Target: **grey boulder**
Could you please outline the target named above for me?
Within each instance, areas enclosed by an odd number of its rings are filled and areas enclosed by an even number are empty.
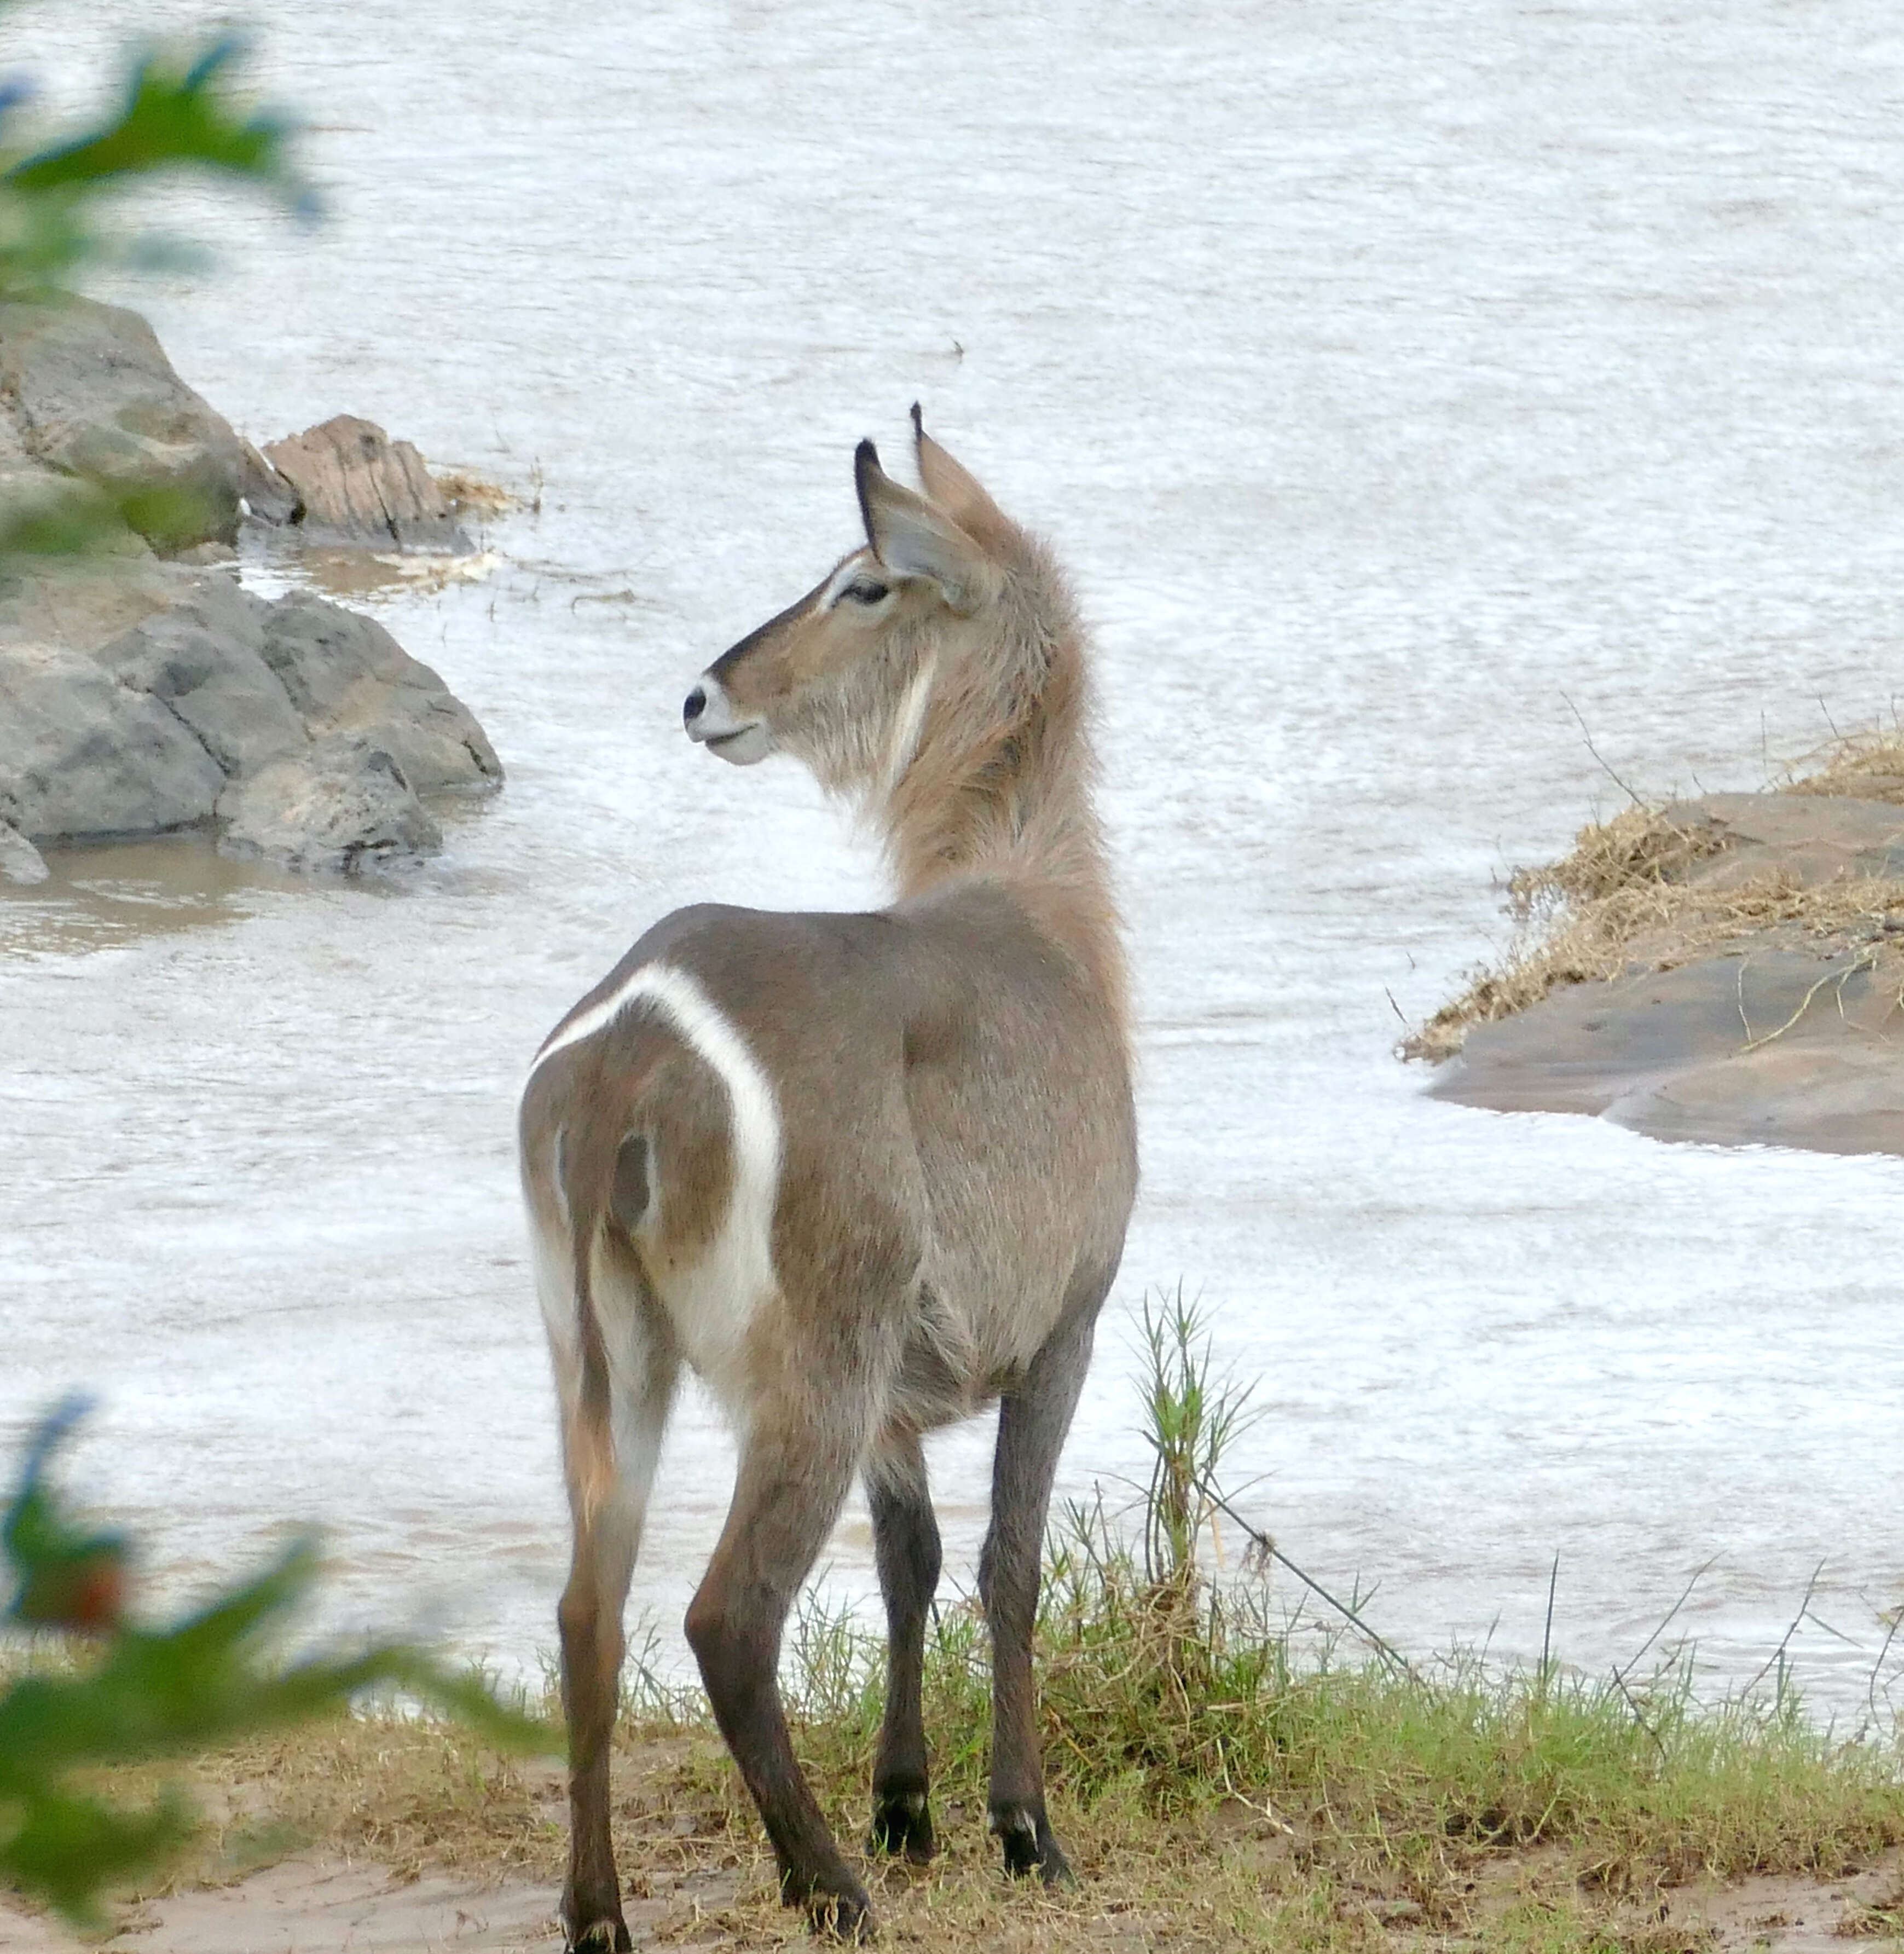
[[[311,869],[436,850],[441,834],[415,799],[418,793],[486,793],[500,787],[503,771],[481,727],[429,668],[409,656],[375,620],[300,592],[271,603],[243,591],[228,573],[161,563],[150,558],[58,564],[0,593],[0,818],[36,843],[164,831],[230,818],[243,850]],[[228,794],[280,763],[265,800]],[[300,809],[314,825],[301,838],[294,825]]]
[[[489,791],[501,784],[502,768],[487,737],[472,713],[451,694],[434,670],[407,653],[375,620],[302,592],[294,592],[270,607],[265,621],[262,655],[311,734],[353,732],[391,754],[418,792]]]
[[[129,519],[159,548],[176,550],[207,541],[233,542],[243,499],[261,516],[282,520],[294,509],[294,498],[249,445],[176,374],[148,323],[135,312],[73,297],[54,302],[0,302],[0,485],[17,492],[33,475],[80,479],[118,495],[153,490],[183,492],[184,497],[133,507]],[[178,514],[188,505],[197,519],[181,529]]]
[[[39,842],[93,834],[149,832],[179,828],[208,818],[227,777],[199,738],[161,699],[120,683],[98,661],[85,654],[46,646],[0,646],[0,818]]]
[[[309,730],[265,658],[266,627],[272,613],[226,576],[212,575],[200,579],[183,602],[149,617],[99,650],[97,661],[121,686],[161,702],[199,740],[224,776],[240,776],[278,753],[306,744]]]
[[[300,871],[355,873],[382,862],[432,854],[440,850],[442,836],[392,755],[360,735],[337,733],[272,759],[225,788],[216,809],[227,825],[218,844],[222,853],[262,856]]]
[[[35,884],[49,879],[50,872],[43,858],[30,841],[9,824],[0,821],[0,881],[20,885]]]

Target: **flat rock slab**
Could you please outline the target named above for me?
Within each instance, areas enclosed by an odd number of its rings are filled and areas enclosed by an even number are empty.
[[[1824,960],[1798,950],[1741,949],[1669,971],[1565,988],[1516,1017],[1477,1026],[1431,1088],[1432,1096],[1500,1111],[1570,1112],[1595,1115],[1657,1138],[1734,1144],[1771,1144],[1836,1152],[1904,1152],[1904,1019],[1896,997],[1852,956]]]
[[[1809,886],[1843,877],[1904,878],[1904,807],[1874,800],[1790,793],[1718,793],[1667,806],[1664,815],[1695,831],[1704,830],[1724,844],[1723,852],[1706,860],[1689,879],[1715,887],[1734,886],[1775,865]]]
[[[1777,927],[1723,944],[1676,967],[1560,988],[1516,1016],[1475,1026],[1430,1087],[1431,1096],[1495,1110],[1590,1114],[1662,1139],[1738,1145],[1767,1144],[1840,1153],[1904,1152],[1904,943],[1875,929],[1868,943],[1820,947],[1795,927]],[[1809,887],[1840,881],[1896,881],[1904,912],[1904,807],[1840,796],[1714,795],[1667,809],[1668,816],[1718,845],[1686,878],[1711,888],[1733,887],[1773,870]]]
[[[265,451],[273,467],[295,492],[302,510],[297,520],[305,536],[313,541],[392,548],[467,552],[471,545],[455,522],[454,513],[413,445],[391,439],[382,428],[359,417],[341,414],[299,435],[271,444]]]

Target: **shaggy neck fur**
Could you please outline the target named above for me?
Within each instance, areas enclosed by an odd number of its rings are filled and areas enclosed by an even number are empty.
[[[1126,983],[1117,914],[1093,795],[1097,774],[1083,635],[1062,575],[1042,543],[1013,531],[995,635],[975,652],[938,661],[911,758],[890,784],[875,787],[866,813],[881,831],[901,896],[917,896],[954,879],[981,877],[1005,882],[1060,944],[1094,975],[1123,1019]]]

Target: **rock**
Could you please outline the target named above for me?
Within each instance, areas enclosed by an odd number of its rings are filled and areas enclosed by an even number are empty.
[[[302,506],[300,526],[311,540],[388,548],[467,553],[471,546],[416,449],[407,441],[391,441],[380,427],[353,416],[342,415],[271,445],[265,451],[271,463],[294,491]]]
[[[200,580],[184,601],[142,621],[95,655],[101,666],[123,686],[161,701],[195,735],[225,776],[240,776],[278,755],[307,745],[310,730],[264,655],[269,608],[246,593],[228,576],[210,576]]]
[[[300,870],[357,872],[381,862],[435,853],[441,849],[441,832],[423,806],[397,761],[388,752],[357,734],[337,734],[267,762],[256,771],[226,787],[216,809],[228,824],[219,844],[222,853],[265,856]]]
[[[1431,1089],[1431,1096],[1500,1111],[1574,1112],[1595,1116],[1660,1139],[1729,1144],[1770,1144],[1840,1153],[1904,1152],[1904,1003],[1900,1003],[1900,941],[1883,923],[1884,903],[1868,892],[1870,882],[1897,884],[1896,909],[1904,912],[1904,808],[1841,796],[1714,794],[1665,810],[1673,825],[1717,845],[1679,879],[1723,894],[1774,876],[1782,887],[1832,894],[1834,884],[1862,889],[1832,932],[1820,935],[1799,913],[1689,950],[1666,928],[1632,945],[1640,967],[1613,981],[1564,985],[1513,1017],[1474,1026]]]
[[[190,728],[159,699],[121,684],[89,655],[61,646],[0,646],[0,818],[36,841],[101,834],[162,831],[208,819],[225,783],[225,773]]]
[[[195,517],[181,527],[182,502],[175,495],[132,511],[133,524],[159,548],[178,549],[209,540],[234,541],[243,496],[289,504],[289,490],[273,481],[259,456],[175,373],[147,322],[132,311],[76,297],[47,303],[0,303],[0,424],[11,423],[0,438],[0,492],[17,488],[20,476],[33,469],[90,482],[117,495],[147,488],[183,492]]]
[[[303,592],[271,603],[245,592],[225,569],[241,504],[270,520],[301,513],[298,494],[177,377],[144,321],[127,311],[77,300],[43,305],[0,301],[0,521],[100,488],[149,523],[149,541],[190,561],[162,560],[140,534],[116,526],[102,548],[78,555],[0,557],[0,876],[45,872],[34,843],[156,833],[227,818],[231,846],[306,867],[344,867],[438,850],[441,837],[417,793],[494,791],[502,771],[482,729],[430,669],[408,656],[379,624]],[[359,422],[329,423],[338,485],[379,498],[380,541],[461,541],[416,451]],[[206,518],[191,534],[162,517],[166,504],[127,498],[146,487],[185,492]]]
[[[1686,879],[1716,887],[1733,887],[1774,865],[1807,886],[1827,882],[1842,876],[1904,878],[1904,807],[1845,796],[1744,793],[1712,794],[1693,801],[1669,804],[1662,812],[1666,818],[1692,830],[1706,828],[1724,843],[1723,852],[1704,860]]]
[[[0,881],[20,885],[35,884],[49,879],[50,872],[43,858],[30,841],[9,824],[0,821]]]
[[[256,849],[305,866],[355,852],[387,859],[401,848],[440,846],[433,823],[398,804],[417,792],[494,792],[503,773],[482,729],[429,668],[410,658],[376,622],[302,592],[271,603],[243,591],[229,575],[146,558],[58,564],[0,594],[0,818],[36,842],[156,832],[209,822],[221,809],[231,783],[247,781],[283,759],[337,776],[345,742],[385,755],[403,784],[399,796],[352,759],[353,801],[335,787],[294,794],[280,776],[280,812],[270,824],[255,807],[245,815]],[[294,806],[317,823],[307,850],[283,839]],[[304,758],[314,743],[333,743],[322,765]]]
[[[347,731],[359,734],[392,755],[419,792],[492,790],[501,783],[502,768],[482,727],[430,668],[407,655],[376,620],[298,591],[270,607],[262,654],[313,734]]]

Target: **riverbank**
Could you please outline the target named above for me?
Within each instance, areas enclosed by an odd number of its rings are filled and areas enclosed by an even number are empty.
[[[1821,1950],[1847,1937],[1894,1941],[1904,1926],[1904,1761],[1889,1736],[1828,1737],[1775,1695],[1756,1707],[1698,1708],[1666,1677],[1594,1683],[1557,1673],[1488,1677],[1472,1662],[1439,1663],[1414,1674],[1354,1663],[1283,1671],[1287,1645],[1236,1644],[1269,1656],[1252,1687],[1247,1661],[1212,1676],[1245,1700],[1169,1688],[1170,1635],[1047,1635],[1045,1706],[1054,1817],[1081,1877],[1076,1890],[1049,1893],[1004,1880],[983,1823],[984,1697],[967,1616],[955,1609],[942,1620],[928,1678],[941,1855],[929,1868],[872,1868],[872,1886],[886,1943],[957,1949],[1305,1949],[1341,1954],[1459,1946],[1515,1954],[1688,1954],[1698,1948]],[[130,1904],[109,1946],[169,1952],[417,1946],[551,1949],[565,1838],[560,1767],[504,1762],[453,1730],[373,1716],[193,1763],[183,1775],[213,1820],[196,1858],[165,1888]],[[717,1739],[699,1717],[649,1696],[630,1705],[614,1759],[615,1837],[637,1946],[768,1947],[806,1944],[803,1924],[779,1907],[759,1823]],[[843,1839],[860,1838],[878,1699],[851,1638],[813,1624],[796,1648],[796,1744]],[[74,1943],[0,1903],[0,1945],[49,1950]]]

